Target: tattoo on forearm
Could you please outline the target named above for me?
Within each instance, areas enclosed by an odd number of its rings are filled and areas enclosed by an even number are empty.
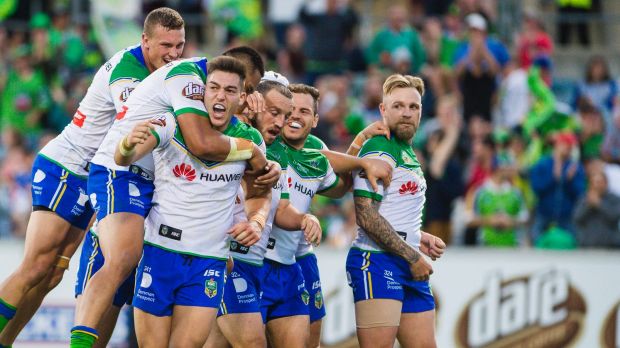
[[[361,197],[355,197],[356,220],[358,225],[364,229],[370,238],[382,248],[387,251],[402,257],[410,263],[414,263],[418,261],[420,254],[403,240],[397,233],[388,221],[378,213],[380,203],[369,198]]]

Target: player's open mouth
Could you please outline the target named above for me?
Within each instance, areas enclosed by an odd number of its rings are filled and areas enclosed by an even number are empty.
[[[267,133],[275,137],[277,137],[280,133],[280,129],[274,128],[267,130]]]
[[[224,105],[220,104],[215,104],[213,107],[213,109],[214,113],[218,114],[222,114],[226,111],[226,107]]]
[[[294,129],[300,129],[302,128],[302,124],[296,121],[293,121],[288,123],[288,126]]]

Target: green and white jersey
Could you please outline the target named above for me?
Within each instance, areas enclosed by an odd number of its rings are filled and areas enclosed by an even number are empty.
[[[233,211],[235,200],[246,166],[247,161],[223,162],[205,161],[190,154],[179,128],[171,117],[167,116],[165,129],[157,132],[159,142],[153,153],[156,166],[155,175],[155,189],[153,199],[153,206],[145,222],[145,243],[179,253],[222,259],[226,259],[229,255],[228,236],[227,231],[233,226]],[[233,118],[224,133],[229,136],[249,139],[264,149],[264,142],[259,132],[247,125]]]
[[[304,149],[317,150],[328,150],[327,145],[319,138],[311,134],[309,134],[304,145]],[[301,238],[301,239],[296,252],[296,257],[301,257],[311,253],[313,253],[313,248],[312,244],[308,242],[305,238]]]
[[[127,170],[127,167],[119,166],[114,162],[114,154],[120,140],[131,131],[137,123],[148,120],[157,115],[172,111],[178,117],[186,113],[194,113],[208,118],[208,115],[203,102],[207,71],[206,69],[207,59],[199,57],[170,62],[153,73],[134,89],[126,103],[124,111],[118,114],[115,121],[92,160],[93,163],[115,170]],[[148,155],[135,164],[152,174],[154,169],[152,156]]]
[[[270,236],[273,227],[273,223],[277,209],[281,199],[289,199],[289,192],[287,170],[287,161],[286,148],[280,142],[275,142],[267,147],[267,158],[279,163],[282,169],[280,179],[272,188],[271,204],[269,213],[260,240],[255,244],[250,247],[243,246],[233,240],[230,247],[231,255],[235,260],[240,260],[258,265],[262,265],[264,257],[268,247],[273,240]],[[244,197],[243,190],[240,190],[235,206],[234,219],[234,223],[248,220],[244,209]]]
[[[149,75],[149,71],[145,64],[140,44],[118,52],[99,69],[74,115],[72,120],[57,137],[48,143],[39,153],[59,164],[72,173],[83,176],[88,175],[87,165],[92,159],[114,121],[116,114],[122,111],[130,93],[134,90],[139,83]]]
[[[287,151],[288,167],[287,172],[288,176],[289,196],[291,204],[301,212],[305,212],[309,211],[310,204],[315,194],[328,190],[338,184],[338,178],[324,155],[317,151],[305,149],[298,150],[284,144]],[[286,231],[274,225],[271,234],[273,241],[269,246],[265,257],[271,260],[284,264],[292,264],[296,262],[295,255],[300,241],[303,237],[303,231]]]
[[[420,230],[427,186],[420,165],[410,144],[398,140],[394,137],[389,140],[382,136],[376,136],[366,141],[360,150],[359,157],[377,158],[388,162],[393,168],[391,185],[386,189],[380,184],[378,192],[374,192],[369,182],[361,171],[354,174],[354,196],[365,197],[381,202],[379,210],[380,215],[384,217],[404,240],[415,249],[419,249],[421,234]],[[378,251],[382,250],[367,234],[362,228],[358,228],[358,235],[352,246],[365,250]]]

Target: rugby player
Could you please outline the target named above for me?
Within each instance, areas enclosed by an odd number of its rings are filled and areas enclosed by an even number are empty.
[[[286,86],[288,82],[283,76],[268,71],[256,90],[264,95],[266,111],[248,117],[254,127],[261,132],[267,145],[267,157],[278,162],[282,168],[281,180],[272,190],[271,208],[260,241],[250,248],[244,247],[235,241],[231,241],[231,254],[234,260],[234,266],[227,281],[223,300],[218,315],[217,324],[212,331],[205,347],[223,347],[229,342],[234,347],[261,347],[266,346],[265,330],[260,308],[260,295],[263,284],[261,273],[264,255],[269,242],[269,236],[275,217],[280,227],[289,230],[303,230],[307,240],[316,243],[320,242],[321,229],[317,218],[309,214],[302,214],[289,204],[286,168],[286,149],[281,143],[275,141],[286,119],[292,111],[292,95]],[[245,220],[245,214],[242,210],[236,217]]]
[[[387,162],[394,168],[392,184],[388,187],[380,186],[378,191],[374,191],[366,178],[359,174],[354,177],[354,196],[358,234],[348,255],[346,266],[348,278],[354,294],[358,340],[361,347],[392,347],[397,337],[403,347],[436,347],[434,326],[435,318],[435,305],[428,278],[434,270],[419,252],[420,248],[434,259],[440,256],[445,246],[440,239],[421,233],[420,229],[425,196],[426,185],[420,165],[412,149],[412,139],[420,124],[421,110],[421,98],[424,92],[424,84],[420,78],[395,74],[389,77],[383,85],[383,102],[379,105],[384,122],[390,130],[391,138],[376,136],[364,142],[358,155],[363,158],[378,158]]]
[[[150,209],[153,190],[153,160],[150,154],[130,166],[121,166],[115,163],[113,155],[119,141],[134,125],[151,117],[169,111],[173,111],[188,147],[193,154],[206,160],[225,161],[235,161],[249,159],[253,169],[265,169],[266,158],[257,146],[247,139],[228,137],[211,128],[203,100],[207,71],[205,58],[192,58],[187,60],[172,62],[148,77],[132,93],[123,111],[116,116],[117,120],[111,128],[93,159],[88,184],[88,192],[97,213],[100,246],[105,260],[103,266],[89,281],[84,291],[83,308],[76,315],[76,327],[72,336],[75,341],[93,341],[97,336],[96,326],[99,318],[105,311],[118,287],[136,266],[142,251],[142,234],[145,217]],[[264,71],[262,66],[253,65],[252,71],[255,84]],[[279,177],[279,170],[271,165],[271,176],[266,179],[268,184]]]
[[[381,173],[380,177],[389,182],[389,172],[383,172],[375,166],[379,161],[360,160],[349,156],[329,151],[320,152],[304,148],[312,128],[316,127],[319,118],[316,110],[319,94],[315,88],[304,85],[290,85],[289,89],[293,92],[293,110],[284,127],[280,143],[286,147],[291,204],[302,213],[307,212],[313,196],[318,193],[333,197],[340,197],[350,188],[350,174],[343,175],[344,180],[340,180],[329,163],[334,163],[340,172],[362,167],[368,170],[370,176],[376,180],[375,173]],[[264,265],[265,283],[261,305],[264,318],[267,322],[267,330],[271,344],[275,347],[291,346],[296,347],[306,346],[309,336],[310,314],[309,310],[310,296],[299,265],[295,262],[295,254],[301,239],[301,231],[290,233],[281,228],[276,217],[276,226],[273,230]]]
[[[233,210],[238,189],[246,167],[245,161],[218,162],[201,160],[188,151],[183,132],[169,114],[164,121],[164,127],[158,127],[153,136],[149,136],[149,128],[142,123],[135,127],[133,132],[121,141],[115,155],[116,162],[126,166],[152,150],[156,166],[153,207],[145,223],[145,243],[144,252],[137,274],[137,288],[134,299],[134,311],[137,335],[140,346],[151,347],[200,347],[205,343],[223,294],[225,268],[228,255],[228,233],[246,248],[258,241],[269,211],[271,190],[262,190],[267,194],[258,196],[252,182],[244,181],[245,201],[248,219],[233,226]],[[264,142],[258,131],[234,118],[233,114],[245,97],[243,90],[244,65],[232,57],[218,57],[209,62],[205,94],[205,102],[214,129],[232,136],[243,137],[264,149]]]
[[[175,11],[168,8],[159,8],[148,14],[145,20],[141,43],[118,52],[100,68],[72,120],[62,133],[44,147],[36,157],[32,172],[32,197],[33,211],[28,225],[24,257],[20,265],[0,287],[0,345],[9,346],[37,310],[46,294],[59,284],[72,256],[79,245],[93,213],[87,193],[87,179],[89,163],[114,120],[114,116],[121,111],[127,98],[136,85],[153,71],[167,63],[180,57],[185,43],[183,18]],[[6,327],[7,322],[15,315]]]

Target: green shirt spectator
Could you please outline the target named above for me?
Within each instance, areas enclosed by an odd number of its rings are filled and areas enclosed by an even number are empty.
[[[406,9],[399,5],[393,5],[388,11],[388,24],[376,33],[367,50],[366,55],[369,64],[377,66],[381,68],[387,68],[391,66],[392,62],[391,56],[398,48],[403,47],[409,50],[412,62],[411,68],[413,73],[418,73],[421,67],[426,61],[426,54],[418,33],[412,27],[407,24]]]

